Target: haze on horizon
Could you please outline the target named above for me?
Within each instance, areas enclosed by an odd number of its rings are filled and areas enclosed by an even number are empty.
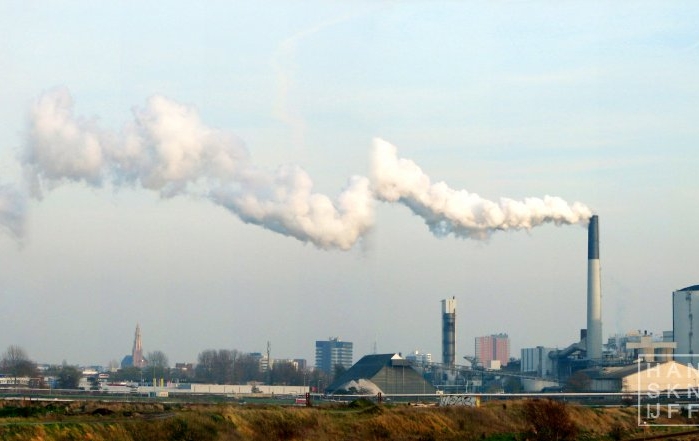
[[[693,250],[699,239],[694,226],[699,190],[694,177],[697,166],[699,34],[694,28],[699,10],[693,3],[593,4],[581,2],[426,3],[303,3],[170,4],[49,5],[2,2],[0,10],[5,57],[0,60],[0,111],[5,123],[0,130],[0,292],[5,306],[0,321],[1,345],[19,344],[38,362],[103,364],[129,353],[136,322],[142,326],[144,351],[163,350],[172,362],[194,361],[201,350],[224,348],[261,353],[271,341],[273,358],[305,358],[313,364],[314,341],[332,336],[355,342],[355,360],[377,347],[380,352],[429,352],[440,361],[440,299],[457,297],[457,359],[472,353],[474,336],[507,332],[516,358],[521,347],[568,345],[585,325],[586,237],[584,226],[592,212],[600,216],[604,336],[640,329],[658,332],[671,328],[670,292],[697,283]]]

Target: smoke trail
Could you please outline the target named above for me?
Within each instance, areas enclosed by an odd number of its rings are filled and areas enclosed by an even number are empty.
[[[192,190],[192,186],[202,180],[226,179],[234,176],[236,166],[246,164],[248,155],[241,142],[228,133],[207,127],[201,122],[195,110],[160,96],[150,98],[145,108],[134,110],[134,120],[116,134],[99,128],[95,121],[77,117],[73,113],[73,100],[67,88],[58,88],[42,95],[31,110],[23,160],[25,171],[35,196],[40,197],[45,189],[50,189],[65,182],[82,181],[94,186],[101,186],[108,178],[115,184],[138,184],[148,189],[159,191],[162,196],[172,196]]]
[[[296,166],[282,166],[273,174],[265,171],[253,169],[246,170],[245,175],[242,179],[217,188],[212,192],[213,200],[227,208],[246,222],[260,225],[273,231],[299,238],[304,238],[320,248],[331,248],[335,247],[345,250],[350,249],[354,244],[373,224],[374,201],[367,178],[356,176],[351,178],[347,187],[334,202],[325,195],[312,193],[312,181],[305,171]]]
[[[559,225],[563,224],[586,223],[592,214],[589,208],[577,201],[571,205],[559,197],[525,198],[522,202],[502,197],[497,203],[487,200],[465,190],[455,190],[449,187],[443,182],[431,183],[430,178],[413,161],[397,157],[396,147],[381,139],[375,139],[372,160],[372,184],[374,192],[379,199],[389,202],[400,202],[407,206],[416,214],[422,217],[434,235],[441,236],[452,234],[458,237],[478,239],[487,239],[495,230],[528,229],[549,222]]]
[[[349,179],[347,186],[335,199],[313,192],[313,181],[299,166],[283,165],[273,172],[255,167],[242,142],[230,133],[206,126],[194,109],[158,95],[149,99],[144,108],[134,110],[132,121],[116,132],[101,129],[95,121],[74,116],[73,100],[67,88],[59,88],[40,96],[31,110],[23,156],[24,170],[33,195],[38,198],[47,190],[67,182],[84,182],[89,185],[138,186],[159,192],[163,198],[183,194],[205,197],[227,209],[242,220],[323,248],[350,249],[373,225],[375,199],[406,204],[414,213],[423,217],[433,234],[486,239],[496,230],[527,229],[548,222],[559,224],[586,223],[591,215],[590,209],[577,202],[571,205],[558,197],[528,198],[520,201],[504,198],[495,203],[463,190],[453,190],[443,182],[432,184],[429,177],[412,161],[398,158],[395,147],[380,139],[375,139],[372,160],[372,179],[356,175]],[[0,221],[16,235],[22,232],[23,199],[0,187]]]
[[[24,195],[14,187],[7,185],[0,185],[0,229],[6,230],[17,239],[21,238],[24,234],[26,211],[26,199]]]
[[[101,183],[104,151],[103,136],[92,121],[74,118],[72,114],[72,98],[66,89],[57,89],[40,97],[31,110],[26,145],[23,157],[24,171],[33,194],[38,197],[42,196],[44,187],[52,187],[65,180],[85,181],[94,185]]]
[[[160,192],[164,198],[184,194],[206,197],[225,207],[242,220],[323,248],[349,249],[372,226],[374,201],[367,177],[351,177],[347,188],[334,200],[312,191],[313,183],[307,173],[297,166],[282,166],[274,173],[254,167],[241,141],[229,133],[209,127],[202,123],[196,110],[160,96],[151,97],[143,109],[134,109],[134,120],[117,133],[99,128],[95,122],[74,116],[72,98],[67,89],[61,88],[46,93],[39,98],[31,111],[23,160],[26,174],[34,195],[40,198],[44,191],[66,182],[83,182],[96,187],[108,182],[115,186],[133,185]]]

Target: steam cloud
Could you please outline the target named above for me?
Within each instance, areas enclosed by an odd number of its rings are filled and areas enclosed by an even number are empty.
[[[432,184],[430,178],[413,161],[397,157],[397,148],[382,139],[375,139],[372,160],[372,178],[373,188],[377,197],[385,201],[402,203],[424,219],[433,234],[440,236],[451,234],[460,237],[479,239],[486,239],[496,230],[529,229],[547,222],[552,222],[558,225],[564,224],[587,223],[592,214],[588,207],[577,202],[570,205],[559,197],[525,198],[523,202],[501,197],[498,203],[485,199],[474,193],[470,193],[465,190],[454,190],[442,181]]]
[[[497,230],[528,229],[546,222],[561,224],[586,223],[591,215],[590,209],[577,202],[571,205],[558,197],[530,198],[520,201],[502,198],[496,203],[464,190],[453,190],[443,182],[432,184],[429,177],[411,160],[398,158],[395,147],[382,139],[374,140],[371,180],[362,176],[351,176],[345,189],[335,198],[313,192],[313,181],[303,169],[294,165],[282,165],[272,172],[255,166],[242,142],[230,133],[206,126],[200,119],[195,109],[160,96],[151,97],[143,108],[133,110],[133,120],[117,132],[100,128],[96,121],[75,116],[73,100],[67,88],[58,88],[40,96],[31,110],[22,162],[30,193],[40,199],[46,191],[67,182],[84,182],[89,185],[137,186],[159,192],[163,198],[184,194],[204,197],[224,207],[242,220],[323,248],[350,249],[373,225],[376,200],[403,203],[423,219],[436,236],[452,235],[484,240]],[[17,236],[21,235],[24,216],[24,199],[9,187],[0,187],[0,223]]]
[[[15,187],[8,185],[0,185],[0,228],[7,230],[12,235],[17,238],[21,238],[24,231],[26,212],[26,208],[25,197]]]
[[[66,88],[60,88],[42,95],[31,111],[24,161],[27,178],[34,196],[41,197],[44,191],[67,181],[82,181],[98,187],[108,180],[114,185],[137,185],[159,192],[164,197],[186,194],[204,196],[225,207],[244,221],[312,243],[321,248],[349,249],[372,225],[374,200],[367,177],[351,177],[347,187],[334,201],[327,196],[313,192],[313,182],[305,171],[295,166],[281,166],[273,173],[251,165],[248,152],[237,138],[230,134],[204,125],[194,109],[159,96],[149,99],[145,108],[134,110],[134,120],[117,133],[100,129],[95,122],[74,116],[72,98]]]

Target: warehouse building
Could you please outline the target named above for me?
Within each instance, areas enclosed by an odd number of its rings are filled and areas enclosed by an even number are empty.
[[[409,361],[403,358],[398,354],[376,354],[374,355],[366,355],[338,378],[326,389],[326,393],[332,394],[341,393],[374,394],[380,393],[385,394],[434,394],[437,389],[424,379],[411,365]]]

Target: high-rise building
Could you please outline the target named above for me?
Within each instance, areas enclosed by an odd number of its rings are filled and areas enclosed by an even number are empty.
[[[335,366],[339,365],[348,370],[352,365],[353,347],[353,343],[341,341],[338,337],[332,337],[325,341],[316,341],[315,362],[315,367],[329,374],[333,374]]]
[[[510,356],[510,344],[508,335],[503,333],[486,336],[478,337],[475,338],[475,356],[478,361],[482,363],[484,367],[488,368],[493,361],[499,361],[500,366],[507,366]]]
[[[307,368],[307,363],[306,359],[293,359],[294,365],[295,365],[297,370],[301,371],[305,371]]]

